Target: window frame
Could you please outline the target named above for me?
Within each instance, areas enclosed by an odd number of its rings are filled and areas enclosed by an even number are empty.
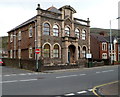
[[[79,40],[80,36],[80,31],[77,27],[75,30],[75,38],[76,36]]]
[[[65,36],[70,36],[70,27],[66,26],[65,29]]]
[[[33,27],[31,25],[29,28],[29,37],[33,37]]]
[[[83,28],[81,38],[82,40],[86,40],[86,30],[84,29]],[[84,33],[83,34],[83,32],[84,32]]]
[[[31,47],[29,47],[29,59],[33,58],[32,52],[33,54],[33,48]]]
[[[53,58],[59,58],[59,45],[55,44],[53,49]],[[57,50],[55,47],[55,46],[57,46]]]
[[[44,23],[43,26],[43,35],[50,35],[50,24],[48,23]],[[46,26],[46,24],[47,24],[47,25]]]
[[[44,57],[46,58],[50,58],[50,45],[49,44],[45,44],[43,49],[44,53]],[[48,45],[48,47],[45,46]],[[46,48],[45,49],[45,47],[46,47]]]
[[[59,26],[56,24],[54,24],[53,27],[53,36],[59,36]],[[55,28],[55,26],[56,26],[56,27]]]
[[[21,37],[22,34],[20,30],[18,33],[18,40],[21,40],[22,36]]]

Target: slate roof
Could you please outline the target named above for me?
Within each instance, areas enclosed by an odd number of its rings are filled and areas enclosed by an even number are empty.
[[[17,26],[9,31],[8,30],[8,34],[9,32],[19,28],[23,26],[32,22],[35,20],[36,16],[35,16],[30,19]]]
[[[91,36],[95,38],[100,42],[109,42],[104,36],[97,34],[91,33]]]
[[[52,12],[61,14],[61,13],[56,7],[52,6],[47,9],[47,10]]]

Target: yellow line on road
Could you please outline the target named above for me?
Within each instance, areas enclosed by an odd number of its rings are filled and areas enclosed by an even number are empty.
[[[101,87],[104,86],[116,83],[119,81],[115,81],[113,82],[107,83],[100,85],[94,87],[92,91],[96,96],[100,97],[102,97],[95,92],[96,89]]]

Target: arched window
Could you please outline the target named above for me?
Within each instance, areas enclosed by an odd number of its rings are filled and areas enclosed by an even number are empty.
[[[84,46],[82,50],[83,56],[85,59],[86,55],[86,47]]]
[[[80,33],[79,29],[76,29],[75,32],[75,37],[80,38]]]
[[[45,44],[44,49],[44,57],[46,57],[50,58],[50,45],[49,44]]]
[[[50,25],[48,23],[44,23],[43,32],[44,35],[50,35]]]
[[[58,58],[59,56],[59,46],[56,44],[54,47],[53,52],[53,56],[54,58]]]
[[[82,40],[85,40],[86,38],[86,30],[82,30]]]
[[[70,28],[69,27],[65,27],[65,34],[66,36],[70,36]]]
[[[58,25],[54,25],[53,28],[53,36],[58,36],[59,34],[59,29]]]

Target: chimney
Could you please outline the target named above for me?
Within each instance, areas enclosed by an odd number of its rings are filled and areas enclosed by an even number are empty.
[[[37,10],[37,15],[41,15],[41,11],[40,4],[38,4],[38,6],[36,10]]]

